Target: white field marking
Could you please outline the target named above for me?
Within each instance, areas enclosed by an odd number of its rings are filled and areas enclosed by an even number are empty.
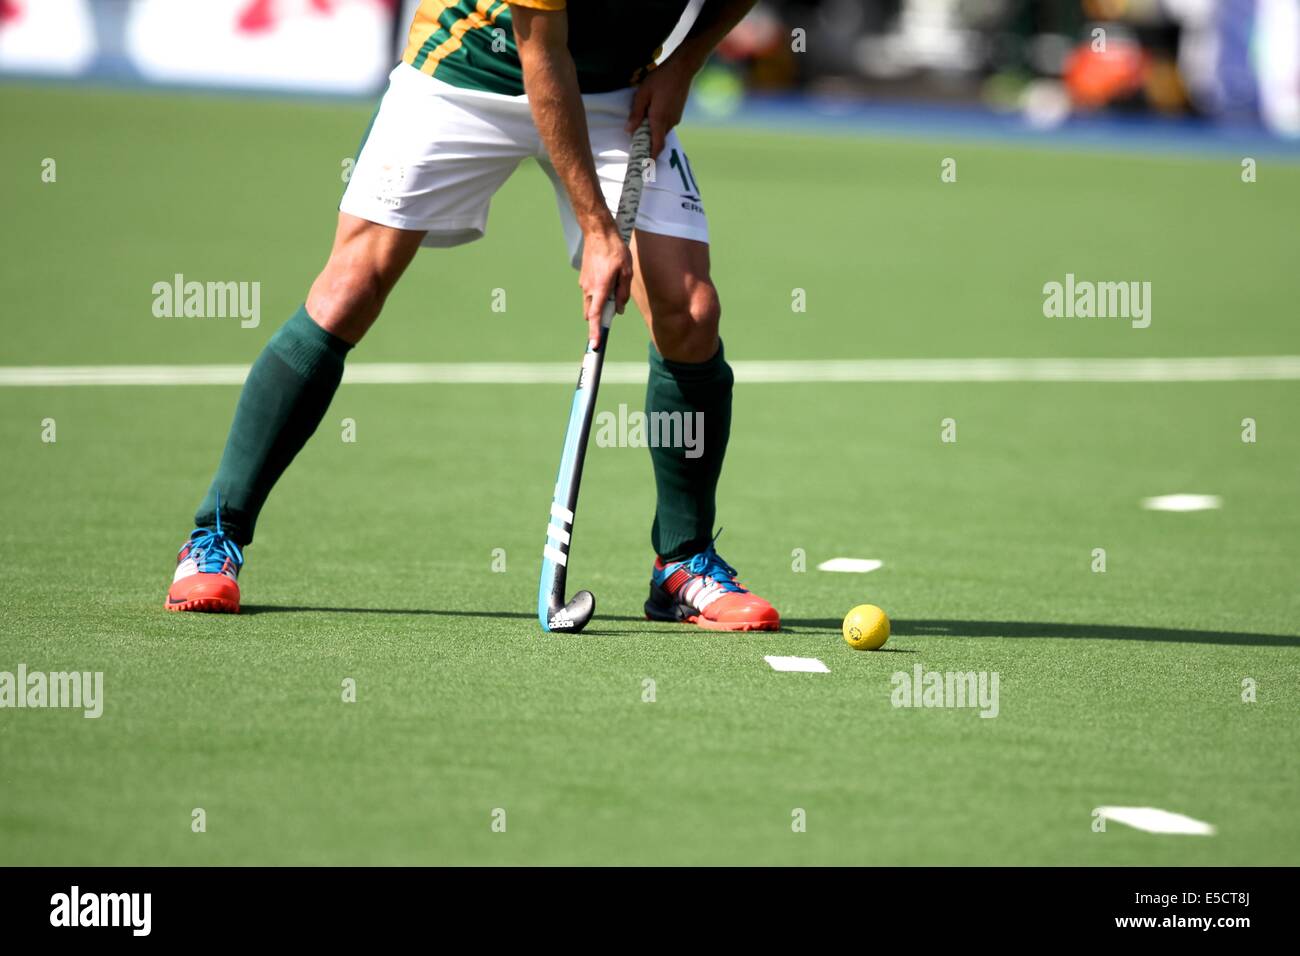
[[[567,556],[562,552],[555,548],[551,544],[544,545],[544,556],[550,559],[555,563],[561,566],[567,566]]]
[[[799,361],[738,361],[731,363],[738,383],[759,383],[1092,382],[1144,383],[1300,380],[1300,355],[1251,357],[1019,359],[1014,358],[821,360]],[[0,386],[145,385],[241,385],[247,375],[247,365],[115,365],[106,366],[0,366]],[[344,384],[574,384],[576,369],[573,363],[353,363],[345,367]],[[617,384],[645,384],[648,367],[642,362],[615,362],[604,365],[603,381]]]
[[[829,673],[829,669],[820,659],[791,656],[783,656],[768,655],[763,658],[775,671],[818,673]]]
[[[1093,811],[1099,813],[1105,818],[1150,833],[1213,836],[1217,829],[1211,824],[1200,821],[1185,815],[1151,807],[1120,807],[1102,806]]]
[[[1179,493],[1145,498],[1141,503],[1142,507],[1148,510],[1182,512],[1219,509],[1222,505],[1222,499],[1216,495]]]
[[[883,561],[876,559],[865,559],[842,557],[838,557],[823,562],[817,565],[818,570],[833,572],[846,572],[867,573],[875,570],[883,566]]]

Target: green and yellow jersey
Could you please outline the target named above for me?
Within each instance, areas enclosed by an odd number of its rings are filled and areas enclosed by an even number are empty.
[[[509,95],[524,93],[521,67],[513,34],[509,4],[503,0],[421,0],[411,26],[404,62],[447,83],[461,87]],[[689,0],[518,0],[512,5],[549,10],[568,10],[568,46],[577,68],[582,93],[600,93],[635,85],[654,64],[663,43],[679,20]]]

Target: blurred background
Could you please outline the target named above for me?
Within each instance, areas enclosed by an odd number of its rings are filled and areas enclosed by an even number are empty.
[[[763,0],[728,39],[699,80],[694,106],[695,121],[788,120],[878,121],[900,116],[1016,125],[1030,132],[1082,127],[1120,130],[1259,131],[1284,140],[1300,137],[1300,0]],[[415,0],[0,0],[0,73],[133,83],[275,90],[372,97],[379,92],[405,35]]]

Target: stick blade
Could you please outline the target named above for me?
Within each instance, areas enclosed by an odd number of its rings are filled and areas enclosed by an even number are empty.
[[[552,613],[545,626],[548,631],[567,631],[575,633],[582,631],[594,615],[595,607],[594,595],[590,591],[583,590],[578,592],[568,604]]]

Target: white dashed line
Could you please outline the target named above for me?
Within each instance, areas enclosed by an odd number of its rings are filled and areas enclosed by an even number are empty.
[[[1158,511],[1186,512],[1218,509],[1222,507],[1222,499],[1216,495],[1180,493],[1144,498],[1141,503],[1143,509]]]
[[[864,573],[873,571],[883,566],[883,561],[875,559],[867,559],[839,557],[822,562],[817,566],[818,570],[831,572]]]
[[[1216,828],[1211,824],[1180,814],[1153,807],[1128,807],[1102,806],[1093,811],[1105,818],[1148,833],[1210,836],[1215,834]]]
[[[818,673],[829,673],[829,669],[820,659],[791,656],[781,656],[768,655],[763,658],[775,671]]]

